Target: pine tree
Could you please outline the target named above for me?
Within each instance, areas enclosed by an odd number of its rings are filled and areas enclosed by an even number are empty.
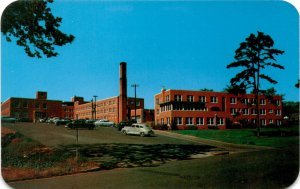
[[[226,68],[244,68],[243,70],[230,80],[230,84],[235,88],[238,86],[240,89],[240,91],[245,91],[248,89],[252,88],[256,98],[256,106],[257,116],[256,120],[257,132],[257,136],[261,135],[260,134],[260,117],[258,96],[260,92],[260,79],[266,80],[272,84],[276,84],[277,81],[266,75],[262,73],[263,69],[271,67],[275,68],[284,69],[284,67],[276,63],[275,56],[280,55],[284,53],[284,51],[273,48],[274,44],[273,40],[270,36],[258,31],[256,36],[255,34],[250,34],[246,41],[241,43],[239,48],[235,52],[235,62],[230,63]]]

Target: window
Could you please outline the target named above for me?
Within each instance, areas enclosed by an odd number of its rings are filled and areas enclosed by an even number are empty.
[[[249,115],[249,110],[247,108],[243,108],[242,111],[244,115]]]
[[[236,98],[235,97],[231,97],[230,100],[230,104],[236,104]]]
[[[236,115],[237,113],[237,109],[235,108],[231,108],[230,111],[231,115]]]
[[[164,118],[161,118],[161,123],[163,126],[164,122]]]
[[[269,124],[273,124],[273,120],[271,119],[269,119]]]
[[[176,125],[182,125],[182,117],[176,117],[174,118]]]
[[[204,96],[199,96],[199,102],[206,102],[206,97]]]
[[[210,99],[211,99],[211,103],[217,103],[218,101],[218,100],[216,96],[211,96]]]
[[[214,118],[210,117],[208,118],[207,119],[207,124],[210,125],[214,125]]]
[[[23,108],[28,108],[28,102],[23,102],[22,104]]]
[[[276,120],[276,125],[280,126],[282,124],[281,120]]]
[[[265,125],[264,126],[266,125],[266,120],[264,119],[261,120],[261,125]]]
[[[276,102],[275,102],[277,106],[280,106],[281,105],[280,100],[276,100]]]
[[[249,101],[249,99],[247,98],[243,98],[242,100],[241,98],[241,103],[246,104],[247,105]]]
[[[266,100],[264,99],[260,99],[260,105],[266,105]]]
[[[160,113],[158,108],[157,110],[156,108],[156,114],[159,114]]]
[[[171,124],[170,117],[165,118],[167,119],[167,124]]]
[[[159,98],[155,98],[157,99],[155,100],[157,105],[159,105]]]
[[[169,102],[170,100],[170,96],[168,94],[166,97],[166,102]]]
[[[273,109],[269,109],[268,112],[268,113],[272,114],[273,113]]]
[[[266,110],[264,109],[260,109],[260,114],[262,115],[266,115]]]
[[[140,106],[140,101],[137,101],[136,104],[136,106]]]
[[[276,115],[279,115],[277,116],[281,115],[281,111],[282,110],[278,109],[275,111]]]
[[[180,95],[175,95],[174,98],[175,101],[182,101],[182,96]]]
[[[257,110],[255,109],[251,109],[251,114],[253,115],[257,115]]]
[[[15,108],[20,108],[20,103],[16,101],[16,102],[13,103]]]
[[[224,125],[224,118],[217,118],[217,125]]]
[[[47,103],[43,103],[43,108],[46,109],[47,109]]]
[[[257,103],[256,99],[253,98],[252,101],[252,105],[256,105],[256,101]]]
[[[186,125],[193,125],[193,118],[191,117],[186,117]]]
[[[202,117],[197,117],[196,120],[196,124],[199,125],[204,125],[204,118]]]
[[[187,96],[187,101],[190,102],[194,102],[194,96],[190,95]]]

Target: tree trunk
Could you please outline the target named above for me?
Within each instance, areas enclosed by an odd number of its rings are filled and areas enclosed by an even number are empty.
[[[257,66],[257,79],[256,77],[257,81],[256,88],[255,94],[256,92],[256,99],[257,103],[256,101],[257,118],[256,117],[257,121],[256,125],[257,127],[257,137],[260,137],[260,116],[259,101],[259,86],[260,82],[259,84],[260,67],[260,62],[258,59]],[[260,52],[258,52],[258,56],[260,59]]]

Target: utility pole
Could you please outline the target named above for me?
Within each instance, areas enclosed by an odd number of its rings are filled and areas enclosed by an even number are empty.
[[[92,113],[91,117],[92,121],[93,119],[94,112],[93,114],[94,110],[93,99],[91,101],[91,115]]]
[[[136,88],[140,86],[137,84],[132,84],[131,87],[134,87],[135,93],[135,105],[134,103],[135,107],[135,121],[137,121],[136,116]]]

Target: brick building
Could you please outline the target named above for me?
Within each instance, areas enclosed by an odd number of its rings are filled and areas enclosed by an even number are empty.
[[[134,108],[135,110],[135,98],[127,96],[127,78],[126,71],[127,73],[126,62],[121,62],[120,65],[119,96],[116,96],[96,101],[84,102],[84,99],[81,97],[75,97],[71,100],[74,102],[74,119],[105,119],[117,123],[128,120],[133,119],[137,119],[137,122],[145,122],[154,120],[154,116],[153,111],[144,109],[144,98],[136,98],[136,118],[134,117],[135,113]]]
[[[8,100],[1,104],[1,115],[4,116],[8,116],[17,118],[24,121],[35,121],[39,119],[39,118],[50,117],[62,117],[62,101],[56,100],[48,100],[47,97],[47,92],[43,92],[39,91],[36,93],[36,97],[35,99],[25,98],[20,98],[12,97],[8,99]]]
[[[180,130],[190,126],[197,126],[198,129],[206,129],[209,127],[217,127],[220,129],[226,129],[226,121],[245,123],[254,123],[257,116],[255,106],[256,102],[254,94],[236,95],[225,93],[217,92],[182,90],[167,90],[163,89],[159,94],[155,95],[155,124],[164,124],[171,125],[173,120]],[[268,125],[270,124],[281,125],[282,115],[282,96],[273,96],[272,99],[262,95],[259,96],[260,118],[261,125]]]
[[[95,101],[84,101],[84,98],[76,96],[72,97],[71,102],[65,102],[58,100],[47,100],[47,92],[36,92],[36,99],[22,98],[9,98],[8,100],[1,104],[1,116],[8,116],[17,118],[21,120],[31,121],[35,121],[41,118],[47,118],[56,117],[72,119],[105,119],[117,123],[132,119],[137,119],[138,122],[145,122],[154,120],[153,110],[144,110],[144,98],[136,98],[136,111],[134,111],[135,107],[135,98],[127,97],[127,87],[126,64],[127,63],[123,62],[120,65],[120,92],[119,96],[112,97],[94,102]],[[134,116],[136,112],[136,117]]]

